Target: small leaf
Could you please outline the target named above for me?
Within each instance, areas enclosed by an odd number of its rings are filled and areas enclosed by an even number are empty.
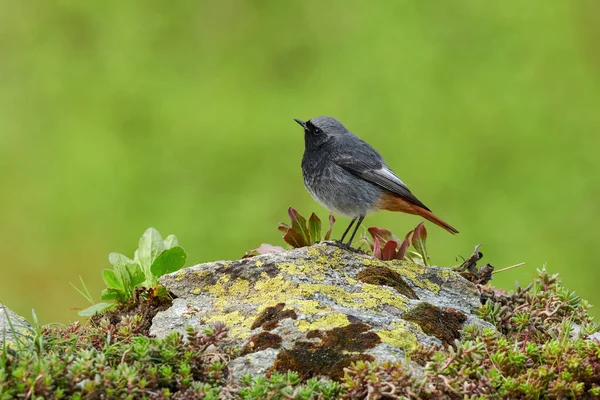
[[[415,229],[412,238],[412,244],[415,249],[421,256],[423,260],[425,265],[428,265],[428,260],[426,248],[427,232],[423,221]]]
[[[400,260],[404,259],[405,256],[408,249],[410,245],[410,237],[414,230],[410,230],[407,234],[404,239],[399,248],[396,255],[396,259]]]
[[[382,253],[380,245],[379,237],[378,236],[374,236],[373,256],[374,257],[381,260],[382,258]]]
[[[326,233],[324,239],[326,241],[330,239],[335,221],[333,214],[330,214],[329,217],[329,229]]]
[[[164,251],[164,242],[159,232],[153,228],[148,228],[140,239],[139,242],[138,255],[140,264],[145,271],[150,271],[150,268],[155,259]]]
[[[282,232],[284,234],[286,234],[288,230],[292,229],[291,228],[288,224],[281,222],[278,227],[278,230]]]
[[[369,227],[368,231],[373,238],[373,239],[378,238],[381,246],[385,246],[386,242],[392,240],[397,240],[395,237],[389,230],[381,228],[373,227]]]
[[[93,305],[85,309],[78,312],[78,315],[86,317],[90,317],[97,313],[105,310],[114,305],[111,303],[106,303],[102,302]]]
[[[120,279],[117,276],[113,270],[109,269],[104,269],[102,273],[102,276],[104,281],[109,288],[111,288],[119,290],[123,290],[124,288],[124,282]]]
[[[308,221],[309,232],[310,238],[310,243],[308,244],[312,244],[317,243],[321,241],[321,221],[313,211]]]
[[[291,220],[292,226],[292,230],[298,234],[303,238],[303,242],[305,246],[310,244],[310,234],[307,226],[307,222],[305,218],[296,210],[294,208],[290,207],[288,211],[289,216]]]
[[[183,248],[177,246],[167,250],[163,251],[155,260],[152,265],[150,269],[155,279],[169,273],[177,271],[183,267],[186,261],[187,256]]]
[[[285,251],[283,247],[266,244],[262,243],[258,248],[251,250],[250,250],[245,254],[243,258],[249,258],[257,255],[273,253],[277,253]]]
[[[110,253],[109,256],[109,261],[111,265],[118,265],[116,264],[124,265],[133,261],[126,256],[122,254],[118,253]]]
[[[118,292],[114,289],[110,288],[106,288],[102,291],[101,295],[101,299],[104,300],[115,300],[120,297]]]
[[[291,229],[287,231],[287,232],[283,237],[286,243],[290,245],[294,248],[298,248],[306,246],[306,244],[304,241],[303,237],[293,230]]]
[[[174,235],[170,235],[166,237],[164,241],[164,248],[167,250],[179,245],[177,237]]]
[[[395,258],[396,254],[396,249],[398,245],[399,244],[395,241],[391,240],[386,243],[381,252],[381,259],[384,260],[392,260]]]
[[[126,269],[130,277],[131,283],[134,289],[138,286],[142,283],[143,283],[146,277],[139,264],[132,262],[126,265]]]

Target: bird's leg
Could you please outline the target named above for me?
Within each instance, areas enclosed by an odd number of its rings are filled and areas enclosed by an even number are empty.
[[[366,216],[362,215],[358,218],[358,222],[350,239],[347,244],[347,247],[350,248],[353,240],[357,232],[365,217]]]
[[[350,230],[353,225],[357,219],[359,217],[356,217],[353,219],[352,220],[339,241],[340,244],[343,244],[344,239],[347,234]]]

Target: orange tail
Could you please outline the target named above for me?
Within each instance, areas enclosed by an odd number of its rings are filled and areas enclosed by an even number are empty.
[[[431,222],[453,234],[459,233],[458,230],[436,216],[430,211],[412,203],[395,194],[387,193],[382,196],[377,204],[378,208],[391,211],[397,211],[421,216]]]

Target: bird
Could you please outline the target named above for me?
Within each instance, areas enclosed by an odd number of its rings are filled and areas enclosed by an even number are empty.
[[[458,230],[434,215],[430,209],[415,196],[386,163],[382,156],[366,142],[352,133],[337,119],[327,116],[320,116],[305,121],[293,118],[304,130],[305,148],[301,164],[304,183],[307,190],[316,201],[332,213],[351,218],[351,221],[338,242],[345,247],[350,248],[356,234],[367,214],[375,211],[386,210],[418,215],[451,233],[456,234]],[[348,242],[344,245],[344,240],[352,227],[357,222],[356,226]]]

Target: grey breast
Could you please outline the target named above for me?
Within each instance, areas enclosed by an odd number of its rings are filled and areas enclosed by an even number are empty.
[[[324,149],[310,152],[310,156],[305,153],[302,164],[304,182],[308,191],[315,200],[333,213],[352,218],[366,214],[373,210],[382,192],[380,188],[356,176],[340,167],[329,159],[327,150]]]

